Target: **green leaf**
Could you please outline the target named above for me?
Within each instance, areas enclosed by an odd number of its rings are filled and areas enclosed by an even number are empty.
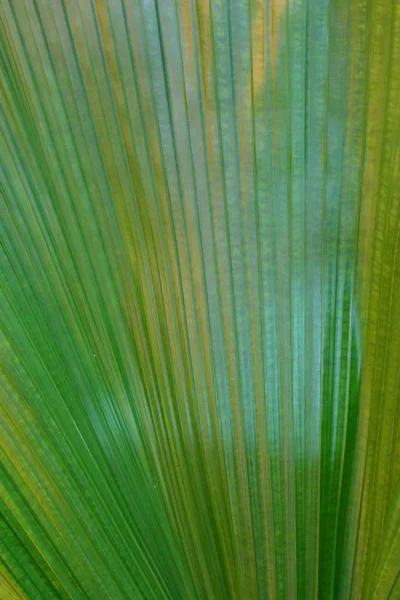
[[[0,465],[0,598],[96,600],[142,599],[339,600],[400,598],[400,256],[400,4],[395,0],[3,0],[0,4]]]

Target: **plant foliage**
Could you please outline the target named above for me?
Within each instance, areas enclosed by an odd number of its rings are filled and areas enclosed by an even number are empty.
[[[400,99],[400,2],[396,0],[0,0],[0,364],[0,595],[1,599],[134,600],[256,600],[379,600],[400,598]]]

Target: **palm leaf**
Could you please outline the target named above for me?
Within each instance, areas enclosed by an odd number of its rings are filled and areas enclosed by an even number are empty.
[[[2,0],[0,6],[1,252],[0,316],[1,598],[129,599],[373,599],[400,598],[400,261],[398,251],[400,224],[400,4],[394,0],[61,0]]]

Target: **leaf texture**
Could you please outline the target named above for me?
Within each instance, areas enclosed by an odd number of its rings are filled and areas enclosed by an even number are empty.
[[[400,258],[400,2],[392,0],[0,0],[0,128],[1,132],[0,435],[0,597],[4,599],[160,599],[377,600],[400,598]]]

